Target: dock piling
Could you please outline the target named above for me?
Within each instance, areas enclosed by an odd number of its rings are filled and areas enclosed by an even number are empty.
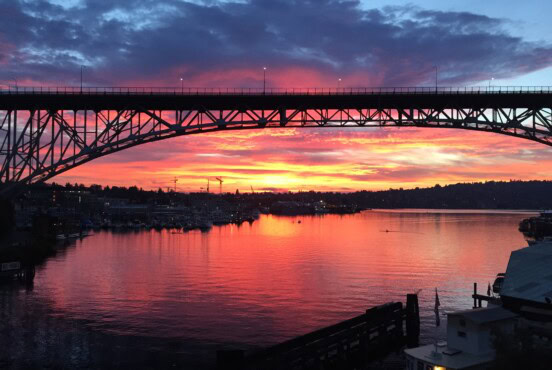
[[[406,311],[406,340],[408,348],[417,347],[419,343],[420,325],[419,307],[418,298],[418,294],[407,294]]]

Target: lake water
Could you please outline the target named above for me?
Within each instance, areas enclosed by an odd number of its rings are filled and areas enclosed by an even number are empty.
[[[498,272],[505,270],[511,251],[527,245],[517,228],[519,221],[532,213],[512,212],[406,210],[388,211],[373,210],[354,215],[283,217],[264,215],[252,224],[217,226],[209,232],[173,233],[169,231],[146,231],[123,233],[102,232],[59,248],[59,253],[38,267],[33,285],[0,284],[0,368],[22,368],[40,365],[54,367],[138,367],[177,366],[207,367],[213,363],[216,350],[223,348],[249,349],[269,345],[360,314],[368,308],[391,301],[405,301],[407,293],[419,292],[422,321],[422,343],[445,336],[446,318],[436,329],[433,307],[437,287],[443,313],[471,307],[473,283],[477,281],[483,294]]]

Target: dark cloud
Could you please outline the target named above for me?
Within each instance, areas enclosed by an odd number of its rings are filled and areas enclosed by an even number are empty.
[[[552,65],[552,49],[550,45],[538,45],[509,34],[504,28],[508,21],[465,12],[441,12],[406,6],[364,10],[359,1],[321,0],[255,0],[234,2],[165,0],[142,0],[82,1],[71,7],[56,5],[44,0],[0,0],[0,63],[4,65],[0,77],[4,82],[16,75],[19,79],[53,83],[76,83],[80,65],[88,65],[87,80],[95,84],[149,83],[165,83],[183,76],[190,82],[200,74],[204,85],[224,84],[245,85],[255,83],[255,75],[209,76],[209,72],[256,70],[264,64],[277,71],[292,68],[309,69],[329,78],[319,82],[335,81],[335,76],[355,76],[349,84],[368,85],[418,85],[432,82],[434,65],[439,65],[442,84],[458,84],[484,80],[492,75],[498,78],[513,77]],[[302,84],[302,81],[279,81],[276,72],[271,77],[273,84]]]

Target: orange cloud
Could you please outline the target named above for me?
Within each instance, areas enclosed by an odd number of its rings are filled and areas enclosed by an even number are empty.
[[[305,191],[310,190],[337,191],[373,190],[402,187],[407,188],[464,182],[518,179],[527,180],[552,178],[552,150],[546,146],[525,140],[494,134],[452,130],[402,128],[377,130],[355,129],[315,130],[293,129],[211,133],[177,138],[162,142],[143,145],[101,158],[62,174],[51,180],[62,183],[68,181],[88,184],[99,183],[105,185],[136,185],[149,189],[171,186],[173,177],[179,177],[178,187],[180,191],[197,191],[206,186],[207,179],[222,176],[224,180],[224,191],[249,191],[251,185],[255,190]]]

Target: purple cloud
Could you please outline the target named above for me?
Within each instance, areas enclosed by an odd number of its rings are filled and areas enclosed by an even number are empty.
[[[275,70],[294,68],[316,70],[321,77],[320,85],[335,80],[335,76],[350,76],[347,85],[425,85],[433,83],[435,65],[439,66],[441,84],[462,84],[484,80],[490,75],[500,78],[514,77],[552,65],[552,46],[525,41],[522,37],[511,36],[505,29],[506,20],[464,12],[445,12],[422,9],[411,5],[367,10],[362,8],[359,1],[322,0],[314,1],[284,0],[251,0],[247,2],[210,1],[201,3],[176,0],[116,0],[107,2],[87,1],[74,2],[74,6],[61,6],[45,0],[24,1],[0,0],[0,44],[1,80],[8,81],[15,76],[20,80],[54,84],[76,84],[81,64],[87,66],[86,82],[95,85],[129,84],[134,82],[167,84],[183,77],[192,82],[200,74],[204,85],[216,84],[220,80],[208,78],[210,72],[229,70],[257,70],[264,64]],[[242,73],[225,83],[241,86],[257,83],[255,76]],[[276,75],[271,75],[272,84],[283,84]],[[292,81],[300,86],[303,81]]]

